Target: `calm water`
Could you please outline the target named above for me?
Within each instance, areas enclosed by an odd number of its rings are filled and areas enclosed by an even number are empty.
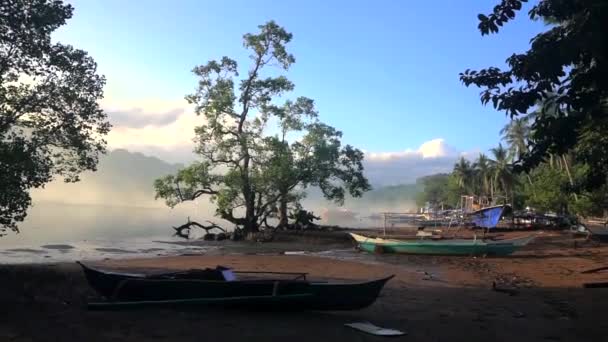
[[[0,238],[0,263],[30,263],[87,260],[98,260],[110,258],[146,257],[195,253],[235,253],[240,254],[279,253],[287,251],[307,251],[303,253],[340,259],[366,260],[374,262],[374,255],[356,254],[350,246],[331,246],[304,244],[270,244],[209,242],[192,240],[188,241],[173,236],[172,226],[184,223],[188,216],[200,222],[212,218],[196,205],[184,206],[173,209],[163,207],[153,208],[107,206],[91,205],[74,205],[51,203],[38,203],[30,209],[26,221],[20,224],[20,233],[12,233]],[[204,232],[200,230],[193,230],[192,238],[201,237]],[[229,228],[230,224],[225,224],[224,228]]]
[[[203,217],[197,217],[196,208],[181,208],[172,210],[168,208],[154,208],[120,207],[89,205],[72,205],[49,203],[39,203],[30,209],[27,219],[20,226],[20,234],[10,233],[0,239],[0,262],[45,262],[87,259],[100,259],[108,257],[136,255],[138,256],[170,254],[199,251],[217,247],[191,246],[181,246],[159,242],[163,241],[167,242],[181,240],[172,236],[173,232],[172,226],[184,223],[189,215],[195,220],[203,220]]]

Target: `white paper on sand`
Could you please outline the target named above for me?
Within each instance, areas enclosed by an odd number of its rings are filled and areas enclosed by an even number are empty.
[[[405,335],[405,332],[393,329],[389,329],[380,327],[368,322],[359,322],[355,323],[349,323],[344,325],[370,334],[381,336],[398,336]]]
[[[285,251],[284,254],[287,255],[301,255],[305,254],[305,251]]]
[[[223,270],[222,273],[223,276],[226,281],[234,281],[236,280],[236,276],[232,270],[228,269],[229,270]]]

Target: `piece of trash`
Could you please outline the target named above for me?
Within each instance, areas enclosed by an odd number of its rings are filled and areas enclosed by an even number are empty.
[[[423,276],[422,280],[438,280],[434,275],[425,271],[424,272],[424,278]]]
[[[370,334],[378,336],[401,336],[406,334],[406,333],[398,330],[379,327],[369,322],[358,322],[354,323],[349,323],[345,324],[345,326]]]
[[[285,250],[284,255],[301,255],[305,254],[305,251],[286,251]]]

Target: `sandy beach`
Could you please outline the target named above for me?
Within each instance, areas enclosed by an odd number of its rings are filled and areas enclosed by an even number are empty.
[[[363,310],[344,312],[300,312],[280,313],[209,309],[195,312],[188,311],[156,310],[121,312],[90,312],[83,307],[87,299],[95,296],[75,263],[0,266],[1,287],[0,302],[5,311],[0,324],[0,341],[260,341],[279,340],[302,341],[318,340],[351,341],[373,341],[381,339],[344,327],[345,323],[368,321],[380,326],[402,330],[407,333],[401,340],[424,341],[599,341],[604,339],[608,324],[602,317],[608,314],[608,289],[582,289],[583,282],[608,281],[608,273],[580,274],[583,270],[608,265],[608,246],[587,242],[556,232],[542,234],[532,245],[508,258],[487,258],[395,255],[362,255],[360,259],[344,260],[334,256],[288,255],[281,253],[171,256],[167,257],[115,259],[95,262],[97,267],[146,271],[185,269],[226,265],[238,270],[295,271],[309,273],[309,278],[370,279],[394,274],[395,278],[390,281],[375,304]],[[493,281],[501,288],[513,290],[514,295],[492,290]]]

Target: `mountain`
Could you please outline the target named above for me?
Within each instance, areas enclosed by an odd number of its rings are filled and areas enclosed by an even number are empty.
[[[363,198],[365,200],[373,202],[390,203],[401,203],[407,201],[415,201],[417,193],[423,191],[423,185],[418,183],[412,184],[402,184],[398,185],[381,187],[373,190],[365,194]]]
[[[162,200],[155,201],[153,185],[154,180],[165,175],[172,174],[184,166],[180,164],[172,164],[155,157],[151,157],[137,152],[132,152],[122,149],[116,149],[101,157],[97,172],[86,172],[81,175],[81,181],[76,183],[65,183],[60,180],[47,184],[45,188],[32,191],[34,202],[49,202],[73,204],[149,207],[165,206]],[[360,212],[395,211],[403,211],[415,208],[415,195],[422,190],[422,185],[418,183],[378,187],[364,194],[362,198],[355,199],[347,197],[344,208]],[[325,208],[334,209],[338,207],[324,199],[319,189],[311,188],[306,191],[308,195],[304,202],[304,206],[319,212]]]
[[[122,149],[115,149],[100,157],[97,172],[86,172],[81,175],[81,181],[76,183],[65,183],[61,180],[56,180],[48,184],[42,189],[33,190],[32,195],[34,202],[54,202],[74,204],[87,204],[150,207],[164,205],[162,201],[154,201],[153,181],[162,176],[174,173],[184,165],[178,164],[171,164],[155,157],[150,157],[136,152],[132,152]]]

